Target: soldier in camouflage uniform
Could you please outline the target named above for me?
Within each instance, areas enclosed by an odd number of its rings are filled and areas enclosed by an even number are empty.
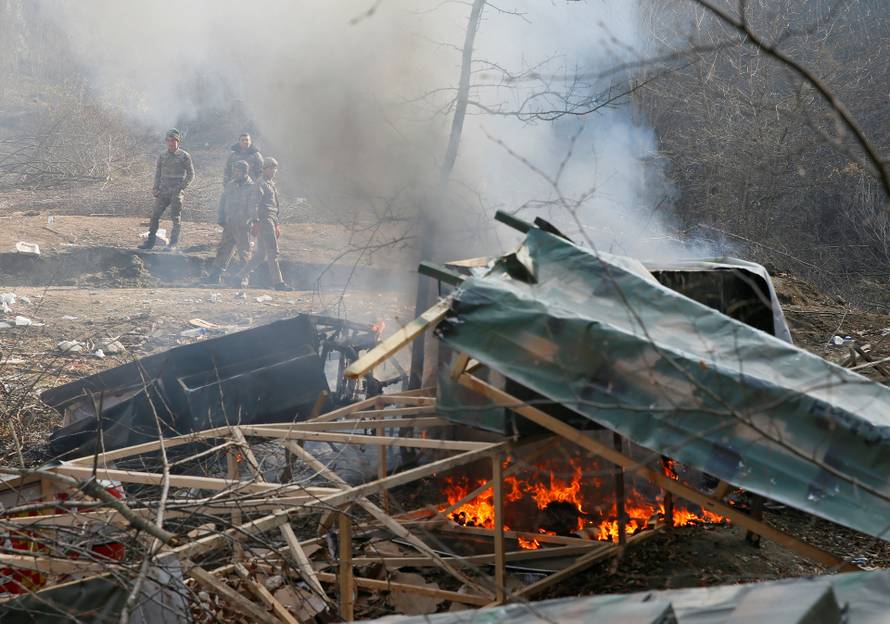
[[[277,239],[280,233],[278,224],[279,212],[279,196],[274,180],[278,166],[277,160],[268,156],[263,163],[263,176],[256,182],[257,192],[257,245],[254,255],[244,269],[241,275],[241,287],[247,287],[250,273],[264,263],[268,265],[270,275],[275,283],[275,289],[282,291],[293,291],[291,287],[284,282],[278,260],[279,251]]]
[[[194,170],[191,156],[179,147],[181,135],[178,130],[172,129],[166,133],[167,150],[159,156],[157,164],[153,190],[155,201],[154,209],[151,217],[148,238],[139,248],[150,249],[154,247],[160,218],[169,206],[172,224],[171,235],[166,250],[171,251],[176,249],[180,233],[183,192],[194,179]]]
[[[234,177],[233,170],[234,163],[240,161],[244,161],[248,163],[249,167],[249,175],[254,181],[259,180],[262,174],[262,168],[263,158],[260,152],[252,143],[250,134],[245,132],[240,135],[239,142],[233,145],[225,166],[223,180],[224,186]]]
[[[250,250],[250,224],[256,220],[257,188],[248,173],[249,165],[246,161],[237,161],[232,165],[233,177],[226,185],[220,200],[218,222],[224,229],[215,260],[210,273],[205,281],[212,284],[218,284],[231,261],[236,249],[243,269],[248,262]]]

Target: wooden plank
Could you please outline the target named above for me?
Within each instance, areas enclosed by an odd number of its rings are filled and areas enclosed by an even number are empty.
[[[760,521],[755,520],[748,515],[708,496],[680,482],[653,470],[607,445],[599,442],[564,422],[532,406],[472,375],[464,374],[457,380],[464,386],[509,407],[515,412],[610,462],[622,466],[625,470],[645,477],[656,485],[712,512],[727,517],[732,523],[769,539],[807,558],[837,570],[854,571],[861,568],[817,547],[807,544]]]
[[[354,620],[354,589],[352,559],[352,539],[351,520],[347,513],[341,511],[339,515],[338,550],[339,558],[338,581],[340,605],[340,615],[343,620],[349,622]]]
[[[484,442],[456,441],[418,438],[409,438],[394,436],[371,436],[362,434],[303,431],[288,429],[272,429],[249,426],[240,427],[245,434],[251,436],[290,440],[322,441],[349,444],[360,444],[374,446],[386,446],[420,448],[428,448],[440,450],[465,451],[480,449],[489,444]]]
[[[608,542],[601,542],[589,539],[556,535],[549,535],[529,532],[509,530],[504,532],[504,536],[508,538],[517,539],[520,537],[530,540],[535,539],[541,543],[547,543],[565,545],[586,545],[601,543],[605,544]],[[493,530],[487,528],[463,526],[449,521],[447,524],[443,524],[433,521],[434,526],[438,526],[439,530],[446,532],[462,533],[473,535],[483,535],[492,538],[494,537]]]
[[[240,480],[240,467],[237,460],[237,449],[231,447],[227,452],[226,456],[227,464],[227,475],[230,480],[235,481]],[[242,542],[242,536],[236,534],[232,536],[234,540],[233,550],[233,554],[235,561],[243,560],[244,552]],[[236,525],[242,524],[243,517],[240,505],[233,510],[231,516],[232,523]]]
[[[177,488],[192,488],[212,490],[225,490],[230,489],[246,492],[254,493],[303,494],[322,496],[339,491],[334,488],[305,487],[296,485],[284,485],[273,483],[263,483],[220,478],[185,475],[169,475],[170,486]],[[125,483],[138,483],[150,485],[162,485],[164,478],[160,473],[153,473],[103,468],[96,468],[96,478]],[[54,472],[85,480],[92,479],[93,469],[89,467],[63,465],[51,468]]]
[[[451,368],[450,375],[452,379],[456,379],[465,371],[471,357],[466,354],[467,353],[459,352],[455,357]]]
[[[625,502],[625,488],[624,471],[622,467],[614,464],[615,496],[617,521],[618,541],[619,545],[624,545],[626,542],[626,528],[627,520]],[[613,433],[613,445],[616,450],[622,451],[623,444],[621,436],[617,433]]]
[[[483,606],[489,603],[490,599],[486,597],[438,589],[430,587],[359,577],[353,579],[355,585],[365,589],[422,595],[474,606]],[[335,574],[321,572],[319,576],[322,581],[328,583],[337,583],[337,578]]]
[[[585,570],[600,561],[617,555],[626,548],[610,544],[608,548],[588,553],[581,556],[571,565],[534,583],[523,588],[510,596],[510,600],[521,599],[527,599]],[[627,539],[627,545],[633,545],[650,538],[657,533],[657,530],[648,530],[635,535]]]
[[[591,541],[586,545],[578,546],[566,546],[546,547],[533,550],[523,550],[505,552],[505,562],[521,562],[581,555],[604,546],[609,546],[607,542]],[[353,558],[353,564],[357,566],[381,563],[389,567],[434,567],[438,565],[428,556],[380,557],[366,556]],[[479,564],[493,564],[495,560],[495,554],[487,554],[464,556],[459,557],[464,563]],[[444,557],[445,561],[449,561],[455,557]]]
[[[440,301],[403,327],[387,338],[350,365],[343,374],[348,378],[357,379],[370,372],[382,362],[392,356],[421,334],[435,326],[447,314],[451,303],[450,298]]]
[[[78,466],[95,464],[99,466],[103,466],[115,460],[134,456],[146,453],[158,451],[162,445],[167,449],[186,444],[198,442],[209,438],[224,437],[228,434],[229,427],[220,427],[199,432],[187,434],[170,438],[164,438],[127,447],[94,455],[89,455],[68,461],[64,464]]]
[[[437,417],[424,416],[426,417],[403,417],[382,419],[378,417],[370,418],[343,420],[329,422],[295,423],[290,425],[284,424],[260,424],[251,426],[260,429],[306,431],[359,431],[376,427],[378,422],[387,428],[420,427],[430,428],[448,426],[454,424],[450,422]]]
[[[94,560],[90,561],[81,561],[72,559],[38,556],[34,554],[22,555],[0,553],[0,567],[5,567],[38,571],[44,574],[55,575],[78,573],[96,574],[107,572],[110,566],[119,565],[118,562],[110,561],[106,563],[101,563]]]
[[[502,457],[497,454],[492,456],[492,473],[494,518],[494,534],[495,600],[502,603],[505,598],[506,586],[505,563],[505,554],[503,518],[504,511],[503,476]]]
[[[287,624],[301,624],[290,613],[272,594],[266,587],[254,581],[247,570],[241,563],[235,563],[234,568],[237,574],[257,598],[273,611],[276,617]]]
[[[220,580],[202,568],[189,561],[186,565],[186,573],[204,588],[221,596],[235,609],[256,621],[266,624],[279,624],[278,620],[265,610],[242,596],[226,585]]]
[[[371,397],[360,401],[334,410],[310,419],[304,422],[325,422],[335,420],[344,416],[350,415],[354,412],[374,405],[377,397]]]
[[[314,591],[327,602],[331,602],[318,579],[310,561],[302,547],[299,540],[295,534],[292,527],[288,522],[280,526],[280,531],[286,542],[288,549],[301,576],[306,583]]]

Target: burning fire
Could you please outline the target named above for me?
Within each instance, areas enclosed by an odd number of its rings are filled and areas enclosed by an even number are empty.
[[[386,322],[382,319],[372,325],[371,328],[376,335],[379,340],[383,333],[386,327]]]
[[[522,502],[532,503],[542,515],[537,521],[545,525],[536,527],[536,532],[543,535],[557,535],[542,518],[557,517],[562,528],[559,532],[568,535],[575,534],[605,541],[618,541],[619,529],[616,506],[613,498],[610,506],[591,513],[585,510],[584,486],[599,489],[602,484],[595,478],[583,481],[584,473],[580,459],[570,458],[566,478],[561,478],[552,463],[546,461],[535,467],[545,474],[522,476],[510,475],[504,478],[504,493],[505,507]],[[650,499],[631,486],[630,480],[625,498],[626,535],[631,536],[651,526],[666,515],[664,502]],[[494,528],[493,490],[489,488],[451,512],[448,516],[458,524],[471,527]],[[446,477],[444,490],[449,504],[440,508],[443,512],[468,496],[473,490],[486,483],[485,479],[472,479],[464,475],[456,477]],[[706,510],[696,513],[685,507],[678,500],[673,507],[672,525],[677,526],[705,523],[726,523],[727,519]],[[540,541],[532,537],[517,535],[519,546],[524,549],[537,549],[541,547]],[[664,473],[674,479],[679,479],[673,460],[665,460]],[[504,530],[510,531],[505,523]]]

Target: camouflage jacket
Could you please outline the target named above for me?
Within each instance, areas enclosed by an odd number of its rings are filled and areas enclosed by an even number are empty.
[[[186,188],[193,181],[195,174],[191,157],[188,152],[178,148],[173,154],[166,150],[158,157],[153,190],[161,192],[177,192]]]
[[[232,170],[235,162],[243,160],[248,163],[249,167],[248,174],[255,180],[259,180],[262,174],[263,157],[256,147],[252,145],[245,151],[241,150],[240,144],[236,144],[231,147],[231,152],[226,162],[223,181],[225,186],[234,176]]]
[[[242,180],[232,180],[226,184],[219,203],[219,216],[218,221],[220,225],[233,224],[246,225],[256,218],[257,192],[257,187],[249,176]]]
[[[258,199],[257,204],[257,212],[259,219],[270,217],[277,221],[279,214],[279,195],[274,180],[268,180],[261,178],[256,182]]]

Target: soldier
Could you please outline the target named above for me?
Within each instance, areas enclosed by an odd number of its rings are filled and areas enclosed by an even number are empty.
[[[177,247],[181,226],[182,203],[184,191],[194,179],[194,170],[191,156],[185,151],[179,148],[181,133],[174,128],[167,132],[165,141],[168,149],[158,157],[153,190],[155,201],[153,212],[151,217],[148,238],[139,248],[147,250],[153,248],[156,242],[156,235],[159,225],[160,218],[169,205],[172,224],[171,235],[166,250],[173,251]]]
[[[263,157],[256,147],[252,143],[251,135],[245,132],[239,136],[239,142],[233,145],[225,166],[223,182],[225,186],[233,177],[233,164],[238,161],[244,161],[248,163],[249,167],[249,175],[255,181],[259,180],[262,174]]]
[[[233,177],[226,186],[220,199],[218,222],[224,228],[218,251],[211,270],[205,281],[211,284],[218,284],[232,259],[236,248],[242,268],[247,264],[249,256],[251,223],[256,219],[257,192],[255,184],[248,174],[249,166],[246,161],[236,161],[232,167]]]
[[[241,273],[241,287],[247,287],[250,273],[263,263],[267,264],[271,276],[275,283],[274,289],[281,291],[293,291],[291,287],[284,282],[278,260],[279,251],[277,239],[280,233],[278,222],[279,214],[279,196],[274,180],[278,166],[277,160],[268,156],[263,162],[263,176],[257,182],[257,219],[256,223],[257,243],[254,255]]]

